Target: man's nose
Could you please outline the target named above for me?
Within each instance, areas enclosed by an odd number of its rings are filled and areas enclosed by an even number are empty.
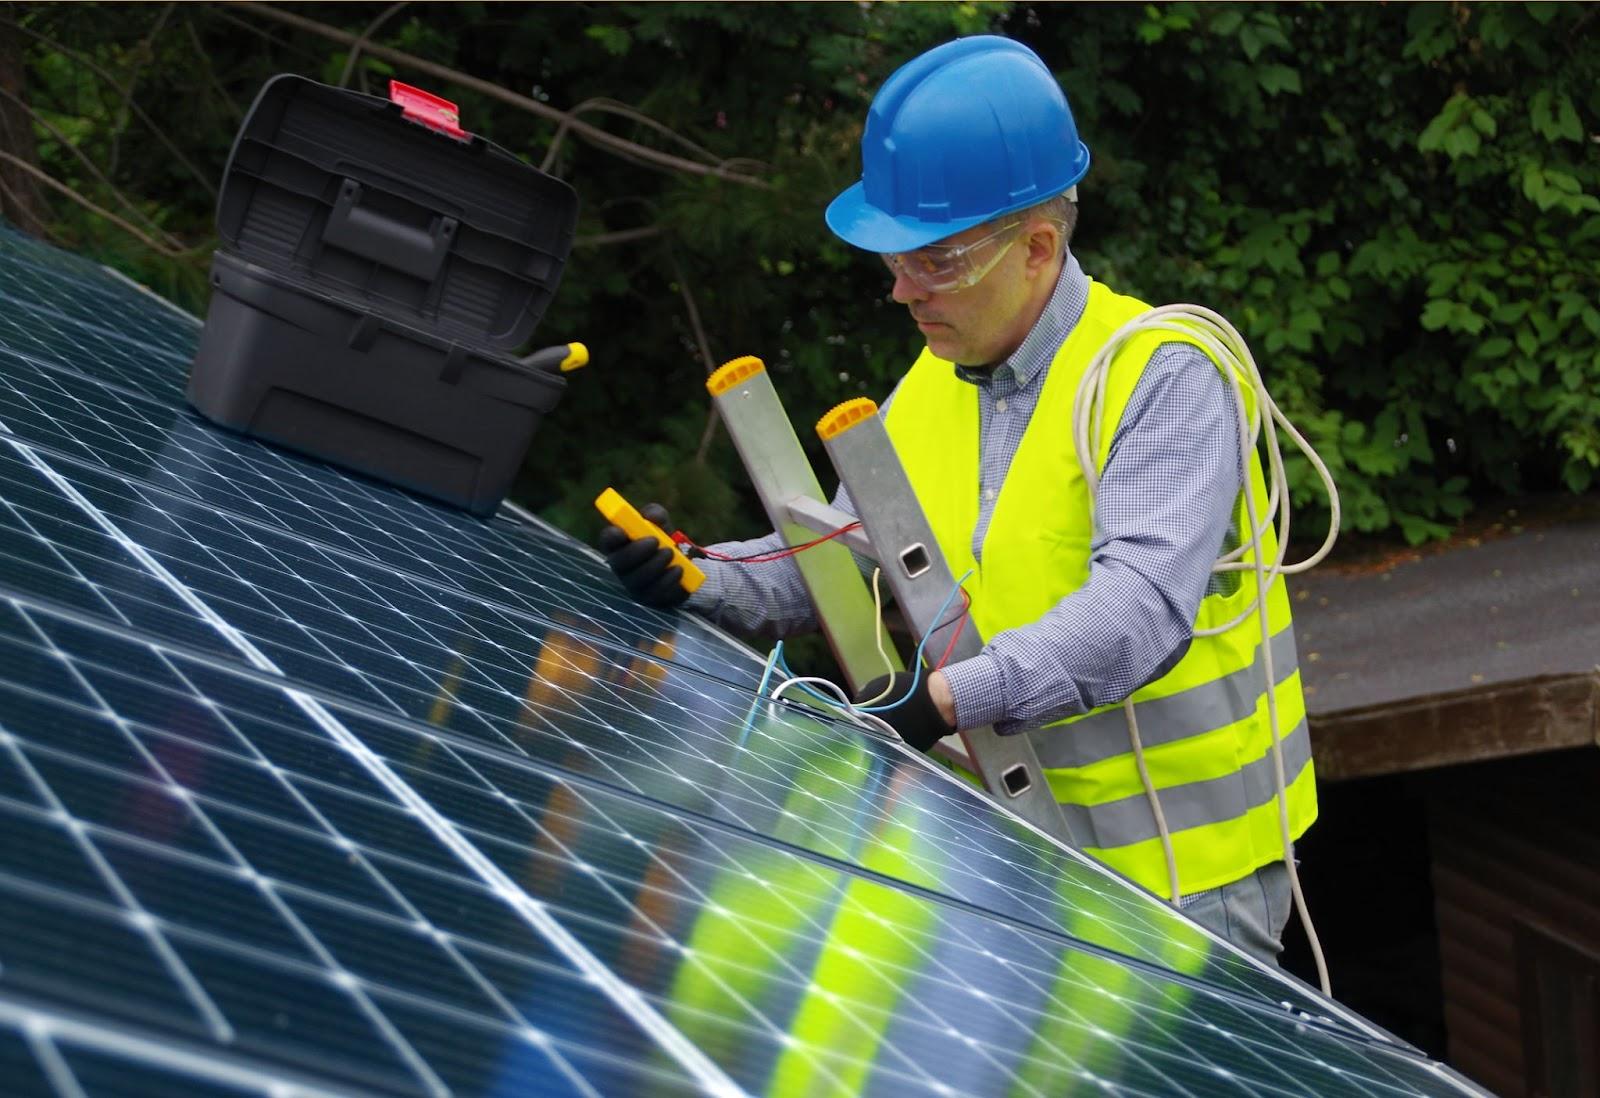
[[[904,274],[896,271],[890,297],[893,301],[903,305],[907,305],[927,300],[931,296],[930,292],[919,286]]]

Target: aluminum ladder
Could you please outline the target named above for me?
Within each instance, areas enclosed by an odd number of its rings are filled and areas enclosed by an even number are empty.
[[[815,474],[760,358],[746,356],[730,361],[711,374],[705,383],[774,527],[791,548],[859,522],[859,527],[793,556],[817,612],[819,624],[853,693],[884,672],[873,599],[851,551],[877,562],[893,597],[918,638],[941,626],[952,628],[965,609],[956,601],[936,620],[956,584],[873,401],[862,397],[834,407],[817,425],[818,436],[859,514],[854,517],[826,503]],[[956,732],[936,745],[935,752],[977,775],[994,801],[1051,836],[1076,846],[1027,735],[999,736],[988,726]],[[961,628],[949,658],[958,660],[977,655],[984,644],[974,628]],[[894,670],[904,669],[896,652],[887,649]]]

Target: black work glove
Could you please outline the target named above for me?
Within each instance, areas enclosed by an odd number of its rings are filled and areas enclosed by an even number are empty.
[[[674,608],[686,600],[689,594],[681,584],[683,568],[672,563],[672,552],[652,538],[632,539],[617,525],[606,525],[597,537],[597,546],[622,585],[635,600],[647,606],[663,609]],[[668,531],[672,529],[666,508],[652,502],[640,509],[641,515]]]
[[[873,708],[894,704],[910,694],[909,699],[889,710],[873,714],[891,725],[905,742],[919,751],[928,752],[939,739],[955,731],[944,721],[928,690],[932,672],[924,672],[912,690],[912,672],[899,672],[891,676],[881,676],[866,684],[853,700],[857,705],[881,695],[892,678],[893,686],[882,699],[874,703]]]

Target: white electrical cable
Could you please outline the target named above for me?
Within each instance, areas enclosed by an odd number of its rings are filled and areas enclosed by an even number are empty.
[[[1221,368],[1233,390],[1239,429],[1241,462],[1245,477],[1243,496],[1247,521],[1239,546],[1216,560],[1213,572],[1251,571],[1257,586],[1250,605],[1231,622],[1194,632],[1195,637],[1221,634],[1239,625],[1255,612],[1259,618],[1280,835],[1293,898],[1313,955],[1322,992],[1332,997],[1326,962],[1306,904],[1293,857],[1270,631],[1266,607],[1270,585],[1281,575],[1303,572],[1322,560],[1332,548],[1340,525],[1340,507],[1336,486],[1324,462],[1273,401],[1245,341],[1226,319],[1203,306],[1176,304],[1152,309],[1123,325],[1090,361],[1074,399],[1074,444],[1092,505],[1099,478],[1097,464],[1110,364],[1127,340],[1147,332],[1170,332],[1199,344]],[[1330,500],[1330,529],[1321,546],[1304,561],[1286,565],[1290,512],[1289,495],[1277,433],[1280,427],[1316,469]],[[1131,698],[1123,702],[1134,759],[1161,838],[1173,903],[1179,903],[1180,890],[1172,841],[1154,784],[1148,773]],[[1265,436],[1267,507],[1260,515],[1250,483],[1251,456]],[[1278,550],[1270,565],[1262,561],[1262,534],[1274,524]],[[1243,395],[1247,384],[1254,398],[1253,411]]]
[[[887,705],[879,706],[879,702],[891,693],[895,684],[891,680],[875,698],[865,701],[852,701],[842,688],[828,680],[806,676],[792,676],[774,689],[770,697],[776,701],[790,686],[800,686],[821,701],[828,701],[809,687],[820,685],[840,701],[845,716],[857,724],[884,733],[897,741],[901,738],[891,724],[877,717],[875,713],[893,709],[906,702],[911,694]],[[876,568],[873,573],[874,615],[878,650],[893,680],[895,670],[881,642],[885,628],[883,621],[880,580],[881,570]],[[923,651],[932,635],[941,626],[933,625],[921,638],[912,657],[914,689],[923,667]],[[941,619],[963,584],[973,573],[969,570],[956,581],[935,615],[935,621]],[[782,666],[781,653],[782,640],[773,651],[773,662]],[[937,666],[929,669],[929,673],[938,670]]]
[[[1167,871],[1170,900],[1174,906],[1178,906],[1182,897],[1174,850],[1170,838],[1170,832],[1143,754],[1133,703],[1130,696],[1123,703],[1137,770],[1154,815],[1158,833],[1163,838],[1162,847]]]
[[[868,727],[895,740],[901,738],[891,724],[873,714],[858,711],[842,688],[829,680],[815,676],[796,676],[779,683],[769,695],[770,700],[778,701],[786,690],[793,686],[802,685],[824,688],[839,699],[843,714],[855,723]]]
[[[1277,515],[1282,517],[1277,528],[1278,553],[1269,570],[1269,585],[1278,575],[1305,572],[1326,557],[1335,542],[1340,523],[1340,501],[1330,472],[1307,440],[1290,423],[1268,393],[1254,359],[1242,337],[1223,316],[1198,305],[1175,304],[1148,310],[1119,329],[1094,357],[1080,381],[1074,404],[1074,443],[1092,500],[1099,479],[1096,458],[1100,442],[1108,366],[1123,344],[1138,334],[1163,330],[1196,341],[1222,367],[1234,391],[1241,429],[1241,449],[1247,471],[1249,454],[1253,452],[1264,430],[1266,436],[1268,497],[1266,514],[1250,526],[1250,536],[1212,565],[1215,572],[1256,570],[1260,564],[1240,561],[1245,552],[1254,548],[1259,558],[1260,535]],[[1305,455],[1319,475],[1330,501],[1330,528],[1321,546],[1304,561],[1285,565],[1289,526],[1289,501],[1277,431],[1280,427]],[[1194,634],[1200,636],[1221,634],[1243,622],[1258,608],[1254,600],[1235,620]],[[1257,402],[1247,419],[1242,389],[1248,383]],[[1092,400],[1092,414],[1086,414],[1085,398]]]

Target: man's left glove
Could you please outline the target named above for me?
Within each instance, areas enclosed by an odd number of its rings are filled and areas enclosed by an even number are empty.
[[[672,563],[672,552],[652,538],[631,539],[618,525],[608,525],[600,531],[596,544],[619,581],[635,600],[647,606],[663,609],[675,608],[690,596],[682,585],[683,568]],[[663,506],[651,503],[640,510],[643,516],[664,529],[671,530],[670,517]]]
[[[913,688],[913,672],[902,672],[874,679],[859,691],[854,700],[858,705],[882,695],[892,679],[892,686],[884,697],[875,703],[873,708],[895,704],[895,708],[873,714],[891,725],[904,741],[919,751],[927,752],[943,737],[955,730],[945,722],[929,692],[932,672],[924,671]]]

